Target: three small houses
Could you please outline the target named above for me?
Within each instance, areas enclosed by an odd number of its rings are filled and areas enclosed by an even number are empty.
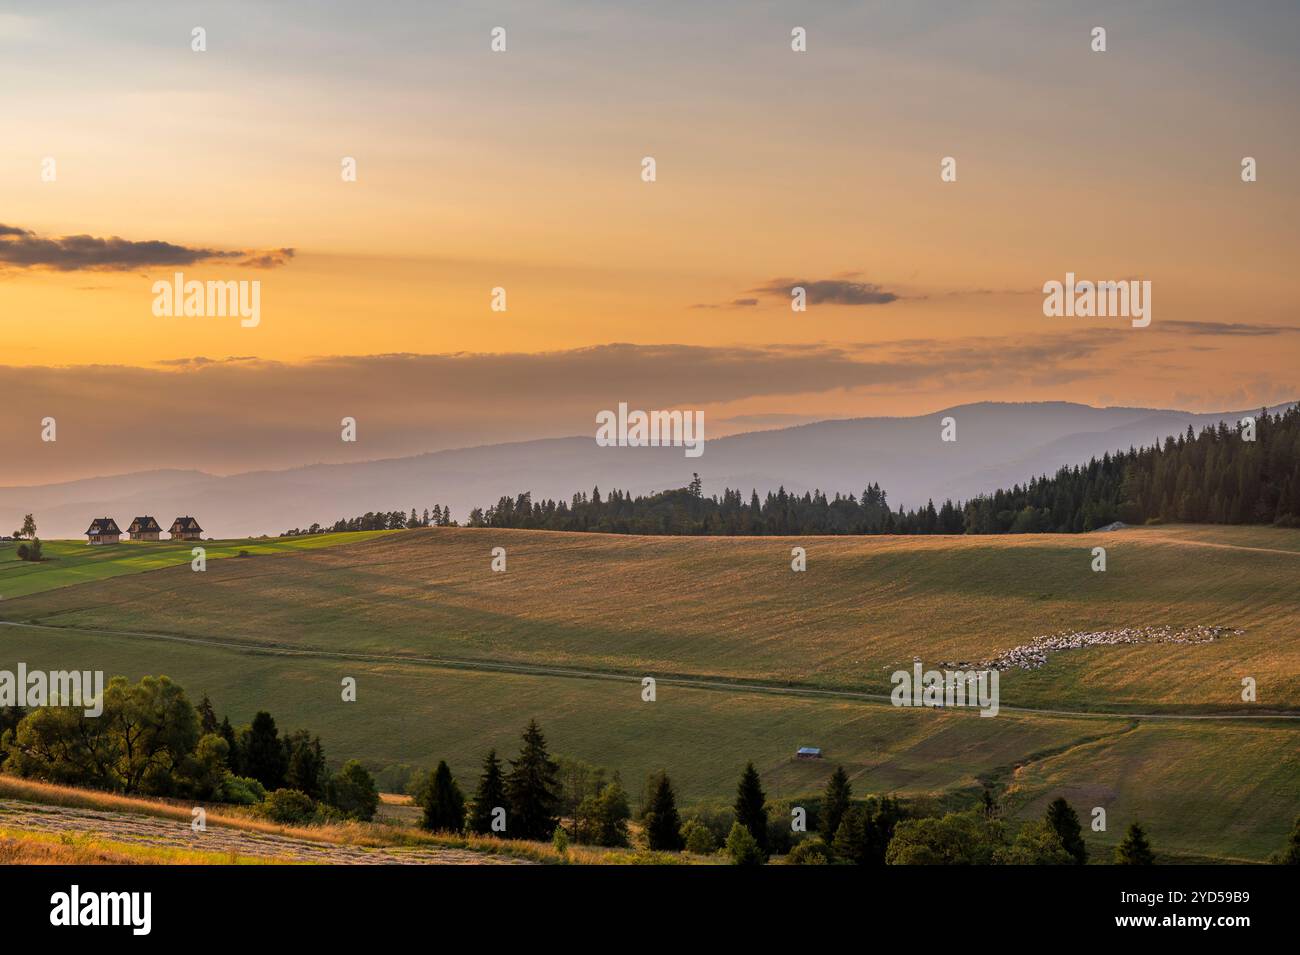
[[[90,545],[118,544],[122,532],[112,517],[105,517],[93,520],[85,533]],[[159,541],[161,532],[160,524],[151,516],[141,516],[134,519],[127,529],[130,539],[140,541]],[[203,532],[197,521],[192,516],[176,517],[169,531],[172,540],[200,540]]]

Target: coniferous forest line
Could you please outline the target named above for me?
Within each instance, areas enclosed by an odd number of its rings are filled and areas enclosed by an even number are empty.
[[[705,496],[698,474],[688,486],[640,497],[616,490],[575,494],[570,502],[534,501],[528,491],[470,513],[469,526],[659,535],[810,535],[1068,533],[1086,532],[1118,521],[1127,524],[1184,522],[1300,526],[1300,405],[1276,415],[1263,410],[1255,419],[1254,441],[1244,431],[1221,422],[1196,434],[1193,429],[1150,446],[1091,459],[1086,465],[1060,468],[1057,473],[962,502],[928,503],[924,508],[892,510],[880,485],[870,482],[861,494],[769,492],[764,498],[728,488],[721,495]]]

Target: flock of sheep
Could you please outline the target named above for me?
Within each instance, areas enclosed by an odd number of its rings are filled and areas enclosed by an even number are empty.
[[[1198,625],[1189,626],[1163,626],[1129,627],[1098,631],[1069,631],[1036,637],[1031,643],[1010,649],[978,665],[982,667],[1001,670],[1013,668],[1032,670],[1045,666],[1050,654],[1067,650],[1098,646],[1153,643],[1196,644],[1213,642],[1224,636],[1243,634],[1244,630],[1215,626]],[[971,664],[943,664],[957,669]]]

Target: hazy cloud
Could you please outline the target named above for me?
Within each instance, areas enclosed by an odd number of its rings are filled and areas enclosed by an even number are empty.
[[[1232,323],[1213,321],[1168,320],[1157,324],[1162,331],[1171,331],[1194,335],[1252,337],[1281,335],[1300,332],[1300,326],[1255,324],[1251,323]]]
[[[750,291],[770,295],[777,295],[789,298],[794,287],[803,287],[806,291],[808,304],[830,304],[854,306],[887,304],[899,300],[900,296],[884,289],[878,284],[837,279],[805,280],[778,278]]]
[[[718,304],[702,303],[690,306],[695,309],[739,308],[757,306],[760,301],[756,298],[738,298],[722,304]]]

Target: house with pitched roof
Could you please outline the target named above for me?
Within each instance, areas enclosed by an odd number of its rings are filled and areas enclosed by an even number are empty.
[[[129,536],[132,540],[145,541],[156,541],[160,539],[161,528],[157,521],[151,516],[142,516],[134,519],[128,529]]]
[[[191,516],[177,517],[170,529],[170,535],[173,540],[200,540],[203,532],[197,521]]]
[[[92,545],[111,544],[119,543],[121,530],[110,516],[93,520],[85,534],[88,536],[88,543]]]

